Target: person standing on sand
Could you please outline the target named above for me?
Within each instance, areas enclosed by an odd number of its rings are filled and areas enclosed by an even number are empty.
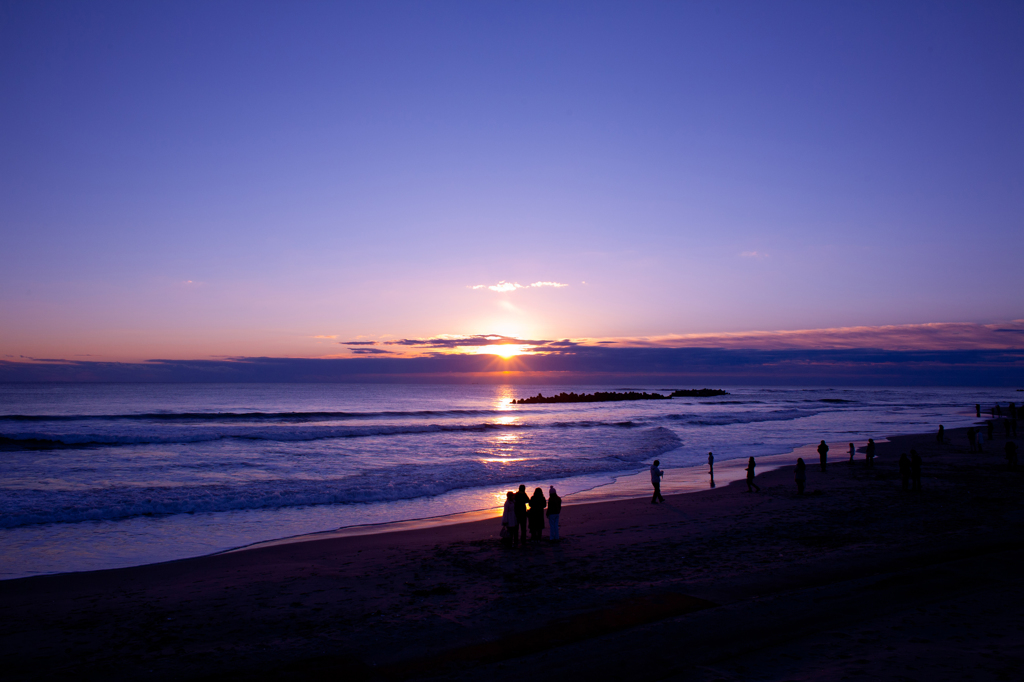
[[[902,453],[899,460],[899,470],[902,482],[902,490],[905,492],[909,490],[911,471],[911,463],[906,453]]]
[[[806,466],[802,458],[798,458],[795,470],[795,480],[797,487],[798,495],[803,495],[806,481]]]
[[[550,539],[554,542],[559,542],[559,527],[560,511],[562,502],[554,487],[550,485],[549,490],[549,498],[547,510],[547,515],[550,526]]]
[[[714,457],[712,452],[708,452],[708,459],[710,479],[710,487],[715,489],[714,474]]]
[[[518,491],[514,497],[514,511],[516,519],[516,527],[513,533],[513,547],[518,547],[520,540],[525,547],[527,535],[527,529],[528,515],[527,506],[529,499],[525,485],[520,485]]]
[[[746,468],[747,475],[746,476],[746,480],[748,488],[748,492],[760,492],[760,489],[754,481],[756,464],[754,457],[750,456],[748,460],[748,465]]]
[[[660,460],[654,460],[650,470],[651,474],[651,480],[653,485],[654,491],[651,502],[653,504],[665,501],[661,494],[660,489],[661,478],[663,477],[664,473],[659,468]]]
[[[545,526],[544,519],[544,512],[546,505],[546,501],[543,494],[542,489],[538,487],[530,499],[529,520],[531,542],[539,542],[542,538],[542,532]]]
[[[515,493],[508,490],[506,500],[504,504],[502,518],[502,543],[507,546],[511,546],[516,533],[515,502],[514,501]]]
[[[855,448],[854,443],[849,443],[849,462],[853,464],[855,453]]]
[[[941,445],[945,443],[944,432],[944,425],[940,424],[937,435],[937,443]]]
[[[921,491],[921,473],[922,459],[915,449],[911,449],[911,458],[910,463],[911,475],[913,483],[913,490],[919,492]]]
[[[978,453],[984,453],[983,446],[985,439],[984,431],[981,429],[976,429],[976,445]]]
[[[875,449],[876,447],[873,439],[869,438],[868,442],[866,446],[866,467],[871,468],[873,465],[873,460],[875,456]]]
[[[822,439],[817,449],[819,455],[821,472],[826,472],[827,459],[827,455],[829,447]]]
[[[1016,471],[1017,467],[1017,444],[1013,441],[1007,441],[1004,446],[1005,456],[1008,463],[1008,467],[1010,471]]]

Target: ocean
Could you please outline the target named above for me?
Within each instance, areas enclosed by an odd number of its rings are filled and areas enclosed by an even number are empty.
[[[563,496],[612,484],[617,477],[638,473],[659,457],[665,470],[701,464],[713,450],[718,461],[783,453],[821,439],[836,443],[974,424],[974,404],[1020,402],[1022,394],[1009,389],[863,388],[828,389],[728,387],[728,396],[605,403],[514,405],[509,401],[543,392],[611,390],[670,391],[676,386],[542,386],[270,384],[0,384],[0,578],[128,566],[208,554],[262,541],[358,525],[441,516],[499,506],[507,489],[555,485]]]

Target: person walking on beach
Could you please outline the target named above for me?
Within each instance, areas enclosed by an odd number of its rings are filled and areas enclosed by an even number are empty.
[[[538,487],[530,499],[529,520],[530,534],[531,542],[539,542],[542,538],[542,532],[545,526],[544,517],[544,511],[547,505],[541,488]]]
[[[853,464],[855,453],[855,448],[854,443],[849,443],[849,462]]]
[[[826,472],[827,459],[827,455],[829,447],[822,439],[817,449],[819,455],[821,472]]]
[[[559,542],[559,523],[562,500],[557,494],[556,489],[550,485],[547,512],[550,528],[550,539],[554,542]]]
[[[911,460],[910,462],[911,474],[913,485],[913,490],[919,492],[921,491],[921,473],[922,459],[915,449],[911,449]]]
[[[710,488],[715,488],[716,486],[714,479],[714,457],[712,452],[708,452],[708,460],[710,479]]]
[[[760,492],[760,489],[754,481],[756,464],[754,457],[750,456],[748,460],[748,465],[746,469],[747,474],[746,476],[746,480],[748,488],[748,492]]]
[[[798,492],[798,495],[803,495],[805,489],[806,477],[806,466],[802,458],[798,458],[795,470],[795,480]]]
[[[991,420],[986,420],[987,432],[987,439],[991,441],[994,437],[994,420],[990,419]]]
[[[501,534],[502,544],[506,546],[512,546],[514,537],[516,532],[515,505],[514,498],[516,494],[512,491],[508,491],[501,519],[502,525]]]
[[[979,418],[980,418],[981,414],[980,404],[976,404],[976,417]]]
[[[944,425],[940,424],[937,435],[937,443],[941,445],[945,443],[944,430]]]
[[[902,482],[902,490],[905,492],[909,490],[910,479],[911,475],[911,463],[906,453],[902,453],[899,460],[899,470]]]
[[[514,497],[514,512],[516,520],[516,528],[513,533],[513,546],[517,548],[521,541],[525,547],[527,536],[528,513],[527,506],[530,498],[526,492],[526,485],[520,485],[518,491]]]
[[[661,478],[663,477],[664,473],[659,468],[660,460],[654,460],[650,470],[651,474],[651,480],[653,485],[654,491],[651,502],[653,504],[665,501],[661,494],[660,489]]]
[[[873,460],[875,456],[875,450],[876,446],[873,440],[870,437],[866,446],[866,467],[871,468],[873,465]]]

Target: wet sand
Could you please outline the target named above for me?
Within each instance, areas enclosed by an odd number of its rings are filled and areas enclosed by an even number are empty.
[[[346,537],[319,537],[212,556],[127,569],[0,581],[0,663],[7,679],[507,679],[512,678],[573,679],[587,674],[605,679],[784,680],[853,678],[943,680],[1018,679],[1024,669],[1024,500],[1021,473],[1007,473],[999,434],[983,454],[968,454],[963,430],[946,432],[953,444],[937,445],[934,435],[895,437],[879,446],[875,468],[846,463],[845,443],[833,443],[828,472],[819,472],[813,446],[806,449],[808,495],[797,497],[791,465],[758,475],[761,493],[747,493],[742,481],[720,486],[713,490],[672,496],[672,472],[665,476],[666,504],[651,505],[642,478],[632,483],[645,497],[588,502],[569,497],[562,512],[563,541],[513,550],[499,546],[495,519]],[[914,446],[924,457],[923,492],[902,493],[895,460]]]

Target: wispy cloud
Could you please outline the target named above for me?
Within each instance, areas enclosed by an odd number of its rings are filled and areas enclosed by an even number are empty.
[[[767,253],[756,251],[746,251],[739,253],[740,257],[746,258],[759,259],[763,259],[768,257]]]
[[[336,339],[338,335],[315,335],[311,338],[318,339]]]
[[[562,288],[570,285],[552,281],[539,281],[526,285],[522,285],[517,282],[510,282],[502,280],[493,285],[488,285],[480,284],[469,287],[474,290],[481,289],[485,289],[497,292],[509,292],[521,289],[536,288]]]
[[[359,355],[370,355],[391,354],[395,354],[394,352],[378,348],[362,347],[348,349],[354,354]]]
[[[1022,344],[1019,334],[1024,334],[1024,320],[1016,320],[1009,323],[992,324],[960,323],[933,323],[909,325],[864,326],[816,329],[695,334],[619,339],[622,346],[676,348],[721,348],[771,350],[804,349],[833,350],[863,348],[891,350],[945,350],[1012,349],[1020,348]]]
[[[342,341],[344,342],[338,342],[342,345],[351,346],[371,346],[378,345],[378,341]]]

